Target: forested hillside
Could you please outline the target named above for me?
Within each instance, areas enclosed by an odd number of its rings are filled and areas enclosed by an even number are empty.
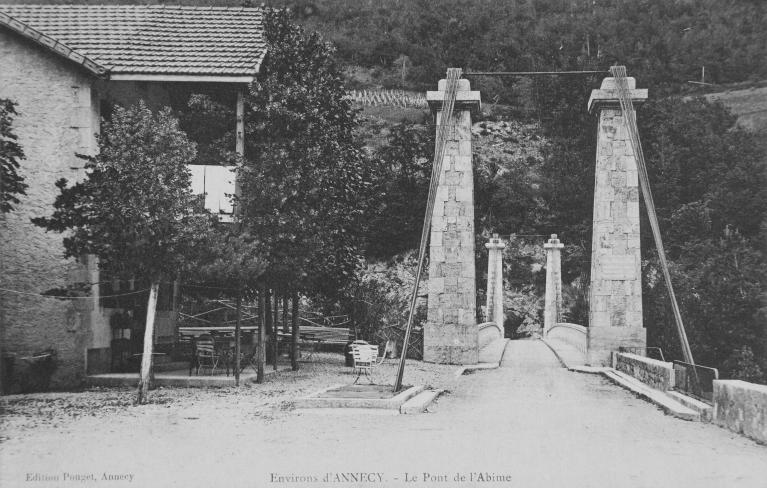
[[[731,102],[742,113],[764,106],[767,60],[767,3],[762,0],[314,0],[268,0],[266,5],[291,7],[295,20],[335,44],[337,60],[344,65],[348,89],[391,88],[418,91],[434,88],[448,66],[480,71],[603,70],[614,64],[624,64],[640,86],[650,88],[650,101],[639,111],[639,126],[673,277],[695,356],[702,363],[721,368],[724,376],[767,382],[767,260],[764,243],[767,239],[767,152],[759,116],[752,116],[743,128],[723,105],[710,101],[716,98]],[[590,92],[604,75],[500,78],[472,78],[473,88],[481,90],[485,110],[476,126],[475,177],[478,270],[486,269],[483,240],[492,231],[511,237],[507,252],[509,301],[507,331],[539,320],[540,310],[534,298],[542,296],[541,256],[534,253],[547,234],[558,233],[566,245],[563,262],[568,319],[585,324],[594,182],[595,120],[584,110]],[[385,258],[416,247],[423,215],[433,143],[433,128],[426,109],[366,106],[356,133],[368,145],[375,198],[366,210],[368,258]],[[671,358],[679,358],[673,320],[646,219],[643,223],[644,312],[650,345],[661,346]],[[179,0],[178,4],[261,5],[261,0]],[[735,96],[709,96],[730,88],[742,89]],[[70,0],[40,2],[0,0],[4,3],[74,3]],[[484,285],[480,271],[478,278],[480,304]]]
[[[764,2],[759,0],[302,0],[137,0],[98,0],[4,0],[0,3],[154,3],[202,5],[249,5],[290,6],[299,21],[309,28],[320,32],[337,46],[339,56],[348,64],[369,69],[371,74],[360,82],[423,90],[431,86],[450,66],[478,70],[528,70],[596,67],[605,68],[613,64],[626,64],[629,74],[643,80],[644,85],[673,92],[694,90],[687,80],[701,80],[701,66],[706,68],[706,81],[719,84],[760,80],[767,77],[767,17]],[[482,87],[485,91],[507,93],[496,80]]]

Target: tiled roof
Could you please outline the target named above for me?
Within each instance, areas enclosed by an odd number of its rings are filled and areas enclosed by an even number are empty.
[[[213,76],[252,76],[257,73],[266,51],[262,20],[263,9],[239,7],[197,7],[154,5],[0,5],[0,24],[16,31],[84,65],[93,71],[105,70],[112,74],[202,75]],[[96,67],[86,65],[89,59]]]

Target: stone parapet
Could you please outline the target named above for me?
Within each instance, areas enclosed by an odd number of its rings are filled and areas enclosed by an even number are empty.
[[[675,385],[675,373],[672,363],[657,360],[629,353],[615,353],[615,369],[630,375],[645,384],[653,388],[663,391],[671,390]]]
[[[767,386],[738,380],[713,380],[713,398],[714,408],[712,421],[716,424],[751,438],[763,444],[767,444]]]

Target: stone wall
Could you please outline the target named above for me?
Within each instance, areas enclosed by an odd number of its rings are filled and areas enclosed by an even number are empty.
[[[713,400],[714,406],[713,423],[744,435],[764,444],[767,444],[767,385],[756,384],[738,380],[713,380]]]
[[[630,375],[645,384],[653,388],[663,391],[671,390],[675,384],[675,374],[672,363],[657,360],[629,353],[614,353],[615,361],[615,369]]]
[[[62,235],[54,233],[47,233],[30,223],[31,218],[50,214],[58,189],[53,185],[60,177],[72,181],[83,177],[83,161],[75,157],[75,153],[91,153],[95,148],[94,127],[98,127],[98,106],[91,91],[91,78],[73,64],[5,30],[0,30],[0,98],[9,98],[17,103],[18,116],[14,122],[14,129],[27,158],[21,162],[21,171],[30,187],[16,210],[5,216],[0,223],[3,244],[0,248],[0,283],[3,288],[32,293],[38,293],[76,281],[88,281],[90,274],[87,267],[63,256]],[[57,353],[57,367],[52,378],[51,387],[73,386],[79,383],[85,371],[86,349],[93,344],[91,325],[100,315],[92,299],[70,301],[0,292],[2,315],[1,335],[3,354],[16,357],[14,367],[17,382],[30,362],[21,358],[41,349],[52,347]]]

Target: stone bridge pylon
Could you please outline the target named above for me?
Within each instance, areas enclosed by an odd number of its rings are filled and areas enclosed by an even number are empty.
[[[604,365],[609,363],[611,353],[622,347],[646,347],[646,331],[643,326],[642,307],[640,233],[639,194],[637,165],[620,105],[615,80],[609,77],[604,79],[600,89],[593,90],[588,105],[589,112],[598,114],[598,129],[592,239],[589,321],[587,340],[587,364]],[[634,104],[644,102],[648,97],[646,89],[636,89],[634,78],[627,78],[630,98]]]
[[[596,162],[588,329],[581,326],[587,365],[604,365],[609,363],[612,352],[622,347],[646,347],[646,334],[642,318],[641,260],[639,232],[639,194],[637,165],[620,105],[617,87],[614,78],[606,78],[599,89],[593,90],[588,105],[589,111],[599,116]],[[440,79],[437,91],[427,91],[427,100],[436,117],[437,126],[447,125],[450,129],[446,141],[431,220],[428,304],[428,315],[424,333],[424,361],[451,364],[477,364],[479,356],[479,331],[476,314],[474,200],[471,133],[472,117],[480,108],[480,92],[471,90],[469,81],[460,78],[450,121],[443,110],[448,82]],[[548,255],[547,300],[544,335],[560,320],[561,300],[561,281],[558,256],[561,243],[552,235]],[[500,253],[502,242],[495,237],[487,247],[491,255],[489,265],[488,312],[493,314],[487,319],[503,327],[503,296]],[[647,89],[636,89],[634,78],[626,78],[632,103],[642,103],[647,97]]]
[[[424,332],[424,361],[449,364],[476,364],[478,360],[478,331],[476,315],[474,208],[471,125],[473,114],[480,110],[480,92],[471,90],[469,81],[460,78],[451,120],[443,120],[443,104],[447,82],[443,78],[438,85],[438,91],[427,91],[427,100],[436,117],[437,126],[448,123],[453,127],[447,138],[432,217],[430,241],[428,316]]]

